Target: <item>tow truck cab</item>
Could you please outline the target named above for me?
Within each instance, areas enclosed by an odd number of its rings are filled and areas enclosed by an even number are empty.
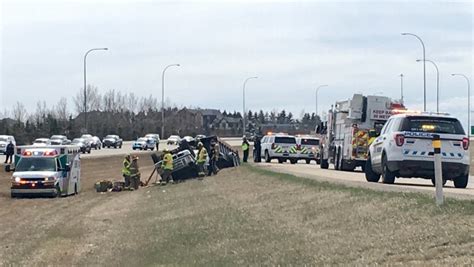
[[[13,171],[11,182],[11,196],[15,197],[27,195],[46,195],[54,197],[75,194],[79,192],[81,187],[80,178],[80,148],[76,146],[63,145],[57,146],[46,146],[42,147],[28,146],[23,146],[17,147],[17,152],[14,159],[13,169],[6,168],[6,171]]]

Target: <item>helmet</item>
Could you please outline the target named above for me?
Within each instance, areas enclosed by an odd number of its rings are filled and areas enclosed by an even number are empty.
[[[166,148],[162,151],[165,153],[167,153],[171,151],[167,148]]]
[[[139,159],[138,155],[133,155],[132,158],[134,160],[138,160]]]
[[[198,147],[202,147],[203,145],[202,141],[201,143],[200,141],[197,145]]]

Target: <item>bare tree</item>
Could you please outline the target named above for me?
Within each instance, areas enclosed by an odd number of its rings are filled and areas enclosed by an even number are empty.
[[[58,102],[54,108],[55,113],[55,117],[62,121],[66,121],[68,119],[69,115],[69,113],[67,107],[68,103],[66,98],[64,97],[62,97]]]
[[[98,88],[94,86],[88,84],[86,92],[87,100],[86,106],[87,110],[87,111],[91,111],[100,110],[101,108],[101,97],[98,91]],[[82,89],[81,88],[74,98],[75,109],[77,113],[81,113],[84,112],[84,93]]]
[[[16,102],[12,112],[13,113],[13,117],[16,121],[21,122],[25,122],[28,114],[27,113],[25,106],[21,103],[20,102]]]

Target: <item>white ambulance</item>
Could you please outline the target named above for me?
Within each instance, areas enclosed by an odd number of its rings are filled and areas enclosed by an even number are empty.
[[[80,191],[81,185],[80,174],[81,176],[80,152],[80,148],[76,146],[64,145],[59,145],[55,146],[45,146],[41,147],[29,146],[18,146],[12,170],[8,165],[4,170],[13,172],[11,183],[11,197],[15,197],[29,195],[46,195],[54,197],[76,194]]]

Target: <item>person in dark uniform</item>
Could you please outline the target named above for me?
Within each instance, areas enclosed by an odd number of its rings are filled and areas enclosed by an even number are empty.
[[[12,160],[14,153],[14,146],[11,140],[10,143],[7,145],[5,154],[6,154],[5,164],[7,164],[8,160],[10,165],[11,163],[12,165]]]
[[[253,154],[254,162],[261,162],[261,139],[259,135],[258,134],[255,138],[254,145]]]

